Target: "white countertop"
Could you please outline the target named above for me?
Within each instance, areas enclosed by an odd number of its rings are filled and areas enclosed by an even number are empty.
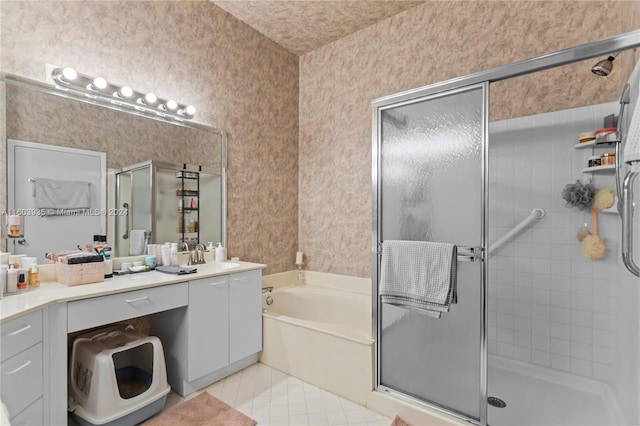
[[[184,282],[196,279],[229,274],[265,268],[267,265],[247,262],[238,262],[240,266],[226,270],[217,262],[211,262],[193,266],[197,268],[197,273],[182,275],[175,275],[153,271],[117,276],[106,278],[104,282],[71,286],[67,286],[54,281],[42,282],[39,288],[18,294],[6,295],[0,302],[0,324],[38,309],[57,303],[89,298],[153,287]]]

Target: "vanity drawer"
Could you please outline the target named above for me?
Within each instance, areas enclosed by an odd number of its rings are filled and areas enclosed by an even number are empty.
[[[42,341],[42,311],[39,310],[13,320],[1,325],[0,362],[4,361],[9,358],[41,341]]]
[[[1,394],[0,399],[6,404],[10,417],[22,412],[28,406],[42,396],[43,390],[43,367],[42,342],[6,360],[0,364],[1,384]]]
[[[188,305],[188,282],[162,286],[76,301],[68,302],[68,332],[72,332],[151,314]]]
[[[12,426],[40,425],[44,425],[43,413],[44,415],[43,402],[43,398],[39,398],[36,402],[14,417],[10,419],[11,425]]]

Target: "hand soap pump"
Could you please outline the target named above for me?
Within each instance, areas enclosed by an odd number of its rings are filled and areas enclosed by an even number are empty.
[[[216,247],[215,250],[215,261],[218,262],[222,262],[226,260],[225,252],[225,248],[223,246],[221,242],[219,242]]]

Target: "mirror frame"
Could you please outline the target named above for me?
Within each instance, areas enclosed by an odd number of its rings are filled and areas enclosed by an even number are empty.
[[[1,72],[0,79],[4,84],[0,109],[2,124],[0,128],[4,146],[0,160],[2,163],[5,185],[8,185],[7,142],[6,126],[7,100],[5,86],[9,84],[68,99],[144,118],[158,121],[186,128],[190,128],[210,133],[219,137],[221,142],[220,163],[220,171],[222,182],[221,227],[222,243],[226,248],[227,244],[227,133],[223,130],[200,123],[187,120],[182,120],[166,116],[161,116],[146,108],[136,109],[129,107],[121,107],[113,103],[111,99],[104,95],[90,96],[85,92],[69,87],[62,87],[55,84],[34,80],[9,73]],[[4,212],[8,205],[8,188],[4,188],[1,206]],[[7,238],[1,238],[0,250],[7,251]],[[107,220],[107,227],[110,225]]]

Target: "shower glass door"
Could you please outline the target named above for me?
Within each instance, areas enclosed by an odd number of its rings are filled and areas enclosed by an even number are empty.
[[[486,104],[487,85],[483,84],[384,106],[377,111],[377,139],[374,143],[374,216],[374,238],[379,245],[385,240],[409,240],[453,243],[459,247],[457,267],[457,303],[451,305],[450,311],[435,319],[411,309],[382,303],[376,295],[377,323],[377,384],[379,389],[415,400],[475,422],[485,422],[484,343],[484,293],[485,271],[481,253],[472,261],[461,256],[466,248],[481,249],[484,245],[484,208]],[[374,255],[374,282],[378,284],[380,255]]]

